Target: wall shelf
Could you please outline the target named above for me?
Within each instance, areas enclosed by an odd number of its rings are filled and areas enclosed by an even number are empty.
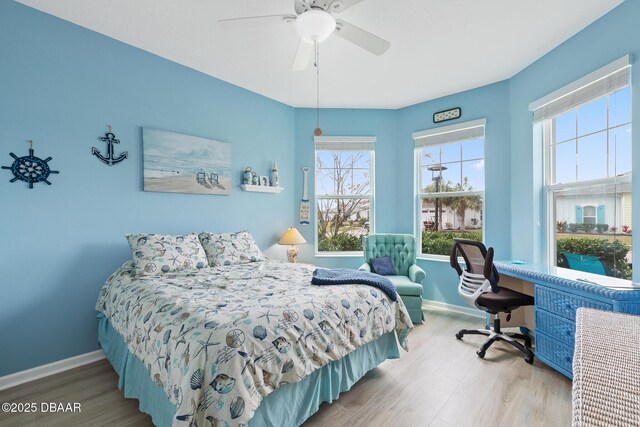
[[[241,186],[244,191],[252,192],[273,193],[279,193],[285,189],[282,187],[260,186],[252,185],[248,185],[242,184]]]

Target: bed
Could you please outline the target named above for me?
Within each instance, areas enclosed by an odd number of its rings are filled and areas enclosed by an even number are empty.
[[[400,297],[396,302],[377,288],[364,285],[311,286],[312,267],[267,259],[263,261],[193,270],[149,277],[136,276],[132,261],[127,262],[110,277],[102,288],[96,306],[99,322],[99,341],[107,357],[120,377],[119,384],[126,396],[139,399],[141,411],[149,413],[157,426],[297,426],[318,410],[323,401],[331,402],[384,360],[399,357],[397,342],[407,351],[407,336],[413,326]]]

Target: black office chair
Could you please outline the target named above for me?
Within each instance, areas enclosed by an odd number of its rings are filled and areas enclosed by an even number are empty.
[[[450,264],[457,272],[460,278],[458,288],[459,294],[466,303],[494,315],[493,326],[486,329],[469,330],[464,328],[456,334],[456,338],[461,339],[465,334],[489,336],[476,353],[479,357],[484,358],[487,349],[496,341],[504,341],[510,344],[525,354],[524,360],[531,365],[534,360],[534,355],[531,349],[531,337],[522,334],[501,332],[500,325],[499,313],[506,313],[508,321],[511,316],[511,311],[520,307],[534,304],[534,297],[516,291],[498,286],[499,274],[493,262],[494,252],[493,248],[486,249],[482,242],[455,238],[450,258]],[[458,261],[459,255],[463,258],[466,265],[466,270],[462,270]],[[524,340],[524,346],[516,340]]]

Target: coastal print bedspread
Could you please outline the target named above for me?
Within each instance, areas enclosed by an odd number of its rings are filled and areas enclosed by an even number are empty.
[[[343,356],[388,332],[395,331],[403,348],[408,351],[406,337],[413,326],[401,299],[394,303],[380,290],[365,285],[311,286],[312,268],[273,260],[261,262],[183,272],[155,277],[136,277],[133,262],[127,262],[106,281],[95,308],[104,314],[126,341],[129,351],[144,363],[154,381],[162,387],[177,409],[173,426],[239,426],[248,423],[263,398],[283,384],[298,382],[320,367]]]

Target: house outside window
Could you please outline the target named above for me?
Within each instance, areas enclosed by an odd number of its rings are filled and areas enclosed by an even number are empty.
[[[330,137],[315,137],[315,182],[316,216],[315,226],[316,242],[316,255],[329,255],[333,256],[348,255],[362,255],[363,245],[363,237],[374,232],[374,187],[375,137]]]
[[[630,78],[631,70],[629,59],[625,57],[537,102],[539,106],[533,108],[535,129],[543,134],[545,158],[545,172],[547,257],[550,264],[631,280],[632,193],[631,188],[632,157],[631,120],[632,115]],[[585,270],[587,264],[592,266]]]
[[[484,131],[486,120],[482,119],[414,133],[416,168],[416,234],[419,240],[420,255],[431,257],[449,256],[454,237],[483,241],[484,180]]]

